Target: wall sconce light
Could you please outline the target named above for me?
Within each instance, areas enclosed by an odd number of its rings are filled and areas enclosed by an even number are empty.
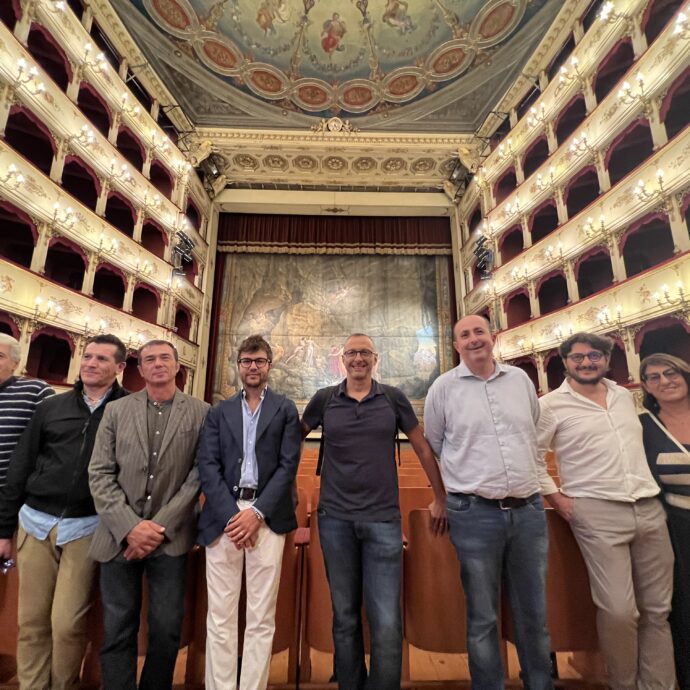
[[[677,17],[674,30],[673,35],[681,38],[686,39],[690,37],[690,27],[688,23],[688,17],[684,12],[680,12]]]
[[[6,173],[2,176],[0,176],[0,181],[6,186],[16,188],[24,184],[25,178],[18,170],[15,164],[10,164]]]
[[[84,320],[84,336],[89,337],[96,334],[100,334],[104,332],[107,325],[106,321],[102,319],[99,320],[97,328],[92,328],[90,322],[90,317],[86,316]]]
[[[110,162],[109,178],[111,181],[115,180],[126,183],[134,184],[132,176],[127,165],[122,163],[118,170],[116,158],[112,158]]]
[[[500,144],[497,150],[499,160],[504,160],[508,158],[514,159],[517,155],[513,149],[512,138],[508,138],[505,144]]]
[[[618,98],[621,104],[626,105],[631,105],[638,104],[642,106],[645,115],[650,116],[650,99],[645,91],[644,78],[642,74],[638,72],[635,78],[638,89],[637,93],[633,93],[633,88],[629,82],[625,81],[618,93]]]
[[[145,337],[142,333],[138,333],[130,332],[126,342],[126,346],[128,350],[138,350],[140,346],[144,343]]]
[[[82,63],[85,67],[89,67],[98,72],[104,71],[108,68],[109,64],[103,52],[96,53],[95,59],[90,56],[94,48],[93,44],[87,42],[84,47],[84,57]]]
[[[106,238],[102,232],[99,239],[99,245],[97,251],[97,257],[99,258],[104,255],[113,254],[117,252],[119,248],[119,244],[117,239],[111,238]]]
[[[682,281],[678,280],[676,284],[677,296],[672,296],[668,283],[661,286],[661,293],[657,292],[654,293],[653,297],[657,302],[658,306],[673,305],[679,304],[685,307],[687,303],[687,300]]]
[[[602,213],[600,217],[598,226],[594,224],[594,220],[590,215],[586,220],[582,227],[587,238],[595,237],[599,235],[606,236],[607,232],[605,221],[605,217]]]
[[[555,185],[555,167],[550,165],[549,172],[549,178],[545,181],[541,173],[537,175],[535,185],[539,191],[544,191],[548,189],[553,189]]]
[[[489,184],[486,178],[485,171],[483,167],[479,167],[475,176],[473,177],[476,183],[481,193],[488,188]]]
[[[39,72],[35,66],[29,66],[28,62],[23,58],[17,59],[17,75],[14,81],[14,87],[24,86],[28,91],[34,95],[43,94],[46,90],[45,84],[38,81]]]
[[[584,131],[580,136],[574,138],[569,147],[569,152],[574,155],[587,153],[594,154],[596,151],[594,147],[588,141],[587,135]]]
[[[530,110],[530,115],[528,116],[527,123],[529,127],[533,128],[545,125],[547,119],[544,104],[541,104],[540,108],[538,109],[533,106]]]
[[[59,203],[55,202],[53,206],[53,212],[52,225],[58,225],[71,230],[77,221],[76,215],[70,206],[63,210]]]
[[[664,174],[663,169],[657,169],[655,176],[658,188],[652,191],[648,191],[644,182],[641,178],[633,188],[633,192],[639,201],[646,202],[658,198],[664,202],[666,201],[667,197],[663,182]]]
[[[32,326],[35,328],[40,320],[58,317],[62,310],[62,308],[58,303],[51,299],[48,299],[44,306],[44,300],[40,295],[35,298],[34,312],[32,318]]]
[[[155,211],[161,208],[162,201],[160,195],[157,194],[150,197],[147,190],[144,196],[144,209],[145,211],[150,209]]]
[[[95,141],[95,134],[92,129],[87,126],[88,125],[83,125],[80,130],[78,134],[72,135],[67,139],[70,141],[76,141],[84,146],[88,146],[92,145]]]
[[[559,241],[556,246],[556,248],[553,247],[553,245],[549,245],[544,251],[545,257],[551,261],[555,259],[562,260],[563,258],[563,246],[561,241]]]
[[[616,314],[615,319],[612,319],[610,310],[606,305],[598,314],[598,318],[600,325],[607,326],[615,325],[619,327],[622,323],[622,306],[618,303],[615,308]]]
[[[66,3],[62,0],[44,0],[41,4],[43,8],[52,13],[56,13],[64,11],[66,7]]]
[[[616,12],[613,2],[608,1],[603,4],[598,16],[598,17],[602,22],[615,23],[619,19],[624,18],[628,16],[623,13]]]
[[[559,78],[559,89],[566,86],[573,82],[577,82],[581,85],[584,84],[584,76],[579,69],[579,62],[577,57],[573,56],[570,61],[571,69],[569,70],[564,65],[560,67]]]
[[[504,212],[504,216],[507,218],[514,216],[519,216],[521,213],[521,205],[519,197],[516,197],[514,202],[506,204]]]
[[[125,92],[123,92],[120,100],[121,112],[131,116],[138,116],[142,109],[138,106],[132,106],[129,102],[129,95]]]
[[[168,138],[164,135],[160,135],[156,130],[152,130],[150,143],[152,152],[160,151],[164,154],[168,153],[170,149],[170,142]]]
[[[137,258],[135,266],[135,274],[136,278],[144,277],[148,276],[152,273],[153,267],[151,263],[147,260],[144,260],[142,263],[140,258]]]

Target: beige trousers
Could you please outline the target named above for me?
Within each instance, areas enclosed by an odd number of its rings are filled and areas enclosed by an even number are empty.
[[[263,690],[267,687],[275,626],[275,614],[285,539],[285,535],[277,535],[263,523],[258,532],[257,542],[252,549],[238,550],[227,536],[223,535],[206,549],[206,570],[208,598],[205,683],[206,690],[236,690],[238,647],[238,609],[244,565],[246,569],[247,608],[240,685],[240,690]],[[238,501],[241,510],[251,503]]]
[[[21,690],[71,690],[78,687],[78,680],[87,640],[87,616],[91,603],[97,564],[87,556],[92,536],[85,537],[61,546],[56,546],[57,526],[43,542],[27,534],[20,526],[17,537],[18,556],[17,563],[19,576],[17,670]]]
[[[610,686],[615,690],[673,690],[675,683],[673,648],[668,618],[670,612],[673,583],[673,555],[662,505],[657,498],[640,499],[635,504],[589,498],[576,498],[570,524],[587,566],[593,600],[597,608],[597,627],[601,651],[608,670]]]

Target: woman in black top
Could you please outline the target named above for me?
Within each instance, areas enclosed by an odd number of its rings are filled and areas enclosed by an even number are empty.
[[[678,682],[681,690],[690,690],[690,366],[679,358],[665,354],[654,354],[645,358],[640,365],[640,376],[644,392],[644,406],[646,410],[640,417],[644,434],[643,439],[649,465],[660,487],[668,518],[668,526],[675,554],[674,591],[670,621],[672,630]]]

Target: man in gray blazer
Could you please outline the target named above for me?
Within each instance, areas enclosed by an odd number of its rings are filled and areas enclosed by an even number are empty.
[[[199,523],[199,542],[206,547],[206,568],[208,600],[205,685],[207,690],[236,690],[238,647],[238,606],[244,568],[246,573],[247,605],[240,690],[265,690],[268,680],[279,582],[286,533],[297,527],[292,489],[300,454],[301,432],[297,411],[293,402],[269,389],[267,385],[272,358],[271,346],[260,336],[250,336],[239,345],[237,362],[243,390],[211,409],[200,440],[198,463],[205,500]]]
[[[139,684],[140,690],[163,690],[172,686],[173,672],[180,640],[183,611],[187,552],[193,547],[196,535],[196,511],[200,487],[195,457],[200,430],[209,407],[206,403],[183,393],[176,388],[175,377],[179,369],[177,352],[171,342],[154,339],[142,345],[138,352],[139,370],[145,382],[145,389],[107,407],[97,437],[89,469],[90,486],[100,523],[91,543],[91,556],[101,563],[100,582],[104,613],[104,641],[101,653],[104,690],[136,690],[137,643],[142,591],[142,575],[146,575],[149,592],[149,628],[147,653]]]

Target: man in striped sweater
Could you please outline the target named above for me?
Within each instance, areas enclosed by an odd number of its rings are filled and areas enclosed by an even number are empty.
[[[48,397],[54,395],[55,391],[43,381],[36,379],[23,378],[13,375],[20,361],[20,344],[16,339],[4,333],[0,333],[0,488],[5,484],[10,457],[23,431],[29,422],[37,405]]]

